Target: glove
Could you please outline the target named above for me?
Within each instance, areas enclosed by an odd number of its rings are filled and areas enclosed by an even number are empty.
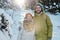
[[[50,36],[48,39],[49,40],[51,40]]]

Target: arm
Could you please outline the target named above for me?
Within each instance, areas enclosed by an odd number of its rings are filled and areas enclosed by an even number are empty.
[[[22,38],[23,33],[23,29],[22,28],[19,32],[17,40],[21,40]]]
[[[48,29],[47,33],[48,31],[48,40],[51,40],[52,36],[52,29],[53,27],[50,19],[49,16],[46,16],[46,20]]]

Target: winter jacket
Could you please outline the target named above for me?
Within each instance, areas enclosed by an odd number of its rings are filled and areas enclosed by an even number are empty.
[[[48,15],[47,15],[43,12],[41,12],[39,16],[38,16],[36,12],[35,11],[34,18],[35,24],[34,22],[35,26],[35,34],[36,40],[49,40],[47,39],[52,38],[52,27],[53,29],[51,21]]]

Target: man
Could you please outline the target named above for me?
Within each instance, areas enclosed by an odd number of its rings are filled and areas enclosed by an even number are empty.
[[[39,4],[38,3],[35,7],[34,17],[35,25],[36,30],[35,28],[36,31],[35,34],[36,40],[51,40],[52,36],[52,27],[53,29],[51,21],[48,15],[45,14],[41,5]]]

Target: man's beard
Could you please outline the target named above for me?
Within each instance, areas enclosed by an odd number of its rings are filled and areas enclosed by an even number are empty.
[[[40,12],[42,11],[38,12],[36,13],[38,14],[42,13]]]

